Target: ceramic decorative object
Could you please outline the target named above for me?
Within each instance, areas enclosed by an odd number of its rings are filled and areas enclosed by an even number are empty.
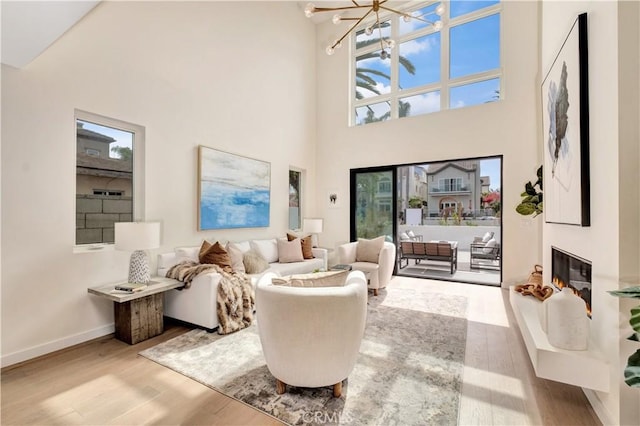
[[[587,350],[589,337],[589,320],[586,313],[586,304],[583,299],[575,295],[571,289],[565,287],[561,291],[556,293],[544,302],[546,309],[546,326],[549,343],[553,346],[561,349],[572,350]]]
[[[547,301],[550,299],[547,299],[537,306],[538,310],[537,312],[541,327],[544,332],[547,333]]]

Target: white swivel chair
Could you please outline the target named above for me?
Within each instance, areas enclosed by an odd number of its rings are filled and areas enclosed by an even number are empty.
[[[285,393],[287,385],[299,387],[316,387],[333,386],[333,396],[340,397],[342,390],[342,382],[354,368],[364,333],[367,309],[367,293],[366,282],[363,272],[353,271],[347,276],[345,286],[327,287],[293,287],[273,284],[272,279],[278,275],[268,271],[259,280],[256,289],[256,306],[257,322],[261,344],[269,371],[276,379],[277,394]]]
[[[392,278],[394,267],[396,260],[396,247],[393,243],[385,241],[379,254],[377,263],[367,262],[360,262],[356,260],[357,249],[358,241],[344,244],[338,246],[338,255],[339,263],[351,266],[353,270],[358,270],[364,272],[368,279],[368,287],[372,289],[376,297],[380,288],[385,288]]]

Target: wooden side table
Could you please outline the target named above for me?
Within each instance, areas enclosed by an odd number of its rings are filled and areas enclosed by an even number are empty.
[[[122,283],[118,283],[88,288],[89,293],[112,300],[114,304],[115,337],[129,344],[135,344],[160,334],[164,331],[163,316],[163,292],[184,286],[184,282],[164,277],[152,277],[151,282],[144,290],[132,293],[127,293],[115,291],[115,286]]]

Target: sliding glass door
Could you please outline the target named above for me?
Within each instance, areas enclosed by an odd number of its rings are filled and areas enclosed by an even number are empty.
[[[382,168],[360,169],[351,171],[351,240],[357,240],[357,238],[373,238],[384,235],[387,241],[393,241],[395,222],[395,205],[394,201],[396,197],[395,180],[395,168],[389,167]]]
[[[501,282],[502,260],[502,234],[501,203],[502,181],[502,156],[489,157],[457,159],[351,170],[351,220],[350,237],[352,242],[362,237],[369,239],[384,235],[386,240],[396,243],[398,257],[396,275],[420,278],[437,279],[499,286]],[[448,244],[452,253],[450,257],[426,254],[427,249],[432,250],[434,245]]]

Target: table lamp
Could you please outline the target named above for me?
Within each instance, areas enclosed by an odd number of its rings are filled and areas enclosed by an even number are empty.
[[[312,243],[313,247],[318,247],[318,239],[317,234],[322,233],[323,231],[323,218],[303,218],[303,232],[307,233],[312,235]]]
[[[145,251],[146,250],[160,247],[160,222],[120,222],[115,224],[115,249],[125,251],[133,251],[130,259],[128,279],[128,283],[140,283],[147,284],[150,280],[150,271],[148,257]]]

